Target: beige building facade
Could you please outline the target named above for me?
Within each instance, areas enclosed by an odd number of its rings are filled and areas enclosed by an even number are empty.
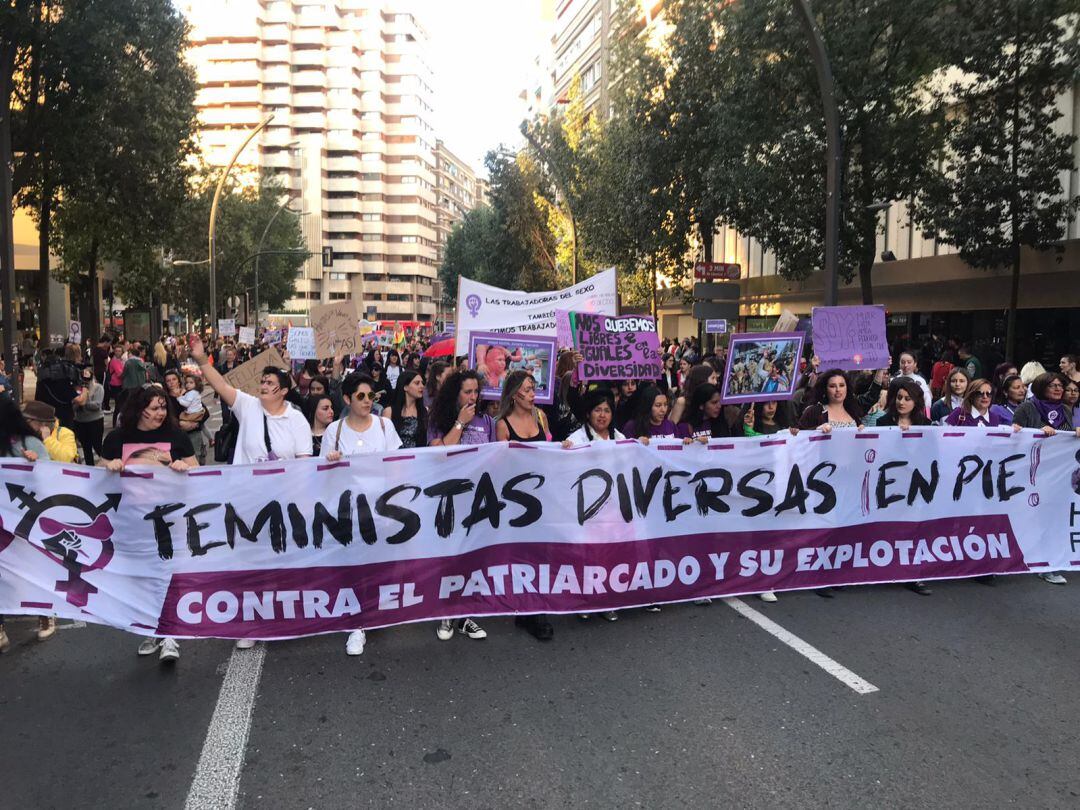
[[[318,255],[307,261],[298,279],[296,297],[286,308],[303,312],[313,304],[355,298],[362,313],[383,320],[431,324],[436,313],[437,236],[435,139],[432,128],[432,73],[425,59],[427,36],[418,19],[400,3],[383,0],[186,0],[181,5],[192,25],[190,59],[197,70],[200,139],[205,159],[213,166],[223,166],[250,130],[269,115],[275,116],[244,153],[239,163],[275,172],[293,199],[292,208],[300,210],[308,249],[318,253],[327,246],[334,248],[334,266],[325,269]]]

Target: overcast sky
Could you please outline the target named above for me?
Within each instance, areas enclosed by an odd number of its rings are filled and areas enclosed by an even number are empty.
[[[485,152],[501,143],[517,144],[521,138],[518,130],[523,108],[518,95],[533,77],[531,70],[533,60],[550,34],[550,22],[542,19],[543,0],[413,0],[417,18],[428,32],[430,40],[430,65],[434,72],[435,134],[445,142],[448,148],[480,172]]]

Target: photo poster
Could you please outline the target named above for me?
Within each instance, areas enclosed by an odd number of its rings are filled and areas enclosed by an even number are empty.
[[[264,345],[271,346],[277,346],[281,344],[283,339],[283,330],[279,328],[265,329],[264,331],[262,339]]]
[[[287,350],[292,361],[301,361],[311,359],[319,359],[316,349],[315,329],[311,327],[294,327],[289,328],[287,343]]]
[[[820,368],[824,370],[834,368],[846,370],[876,369],[888,367],[890,363],[890,355],[886,334],[885,306],[855,306],[815,307],[812,311],[813,353],[820,358]]]
[[[225,337],[233,337],[237,335],[236,327],[236,323],[235,319],[218,319],[218,331],[220,336]]]
[[[536,404],[552,404],[554,397],[553,373],[557,356],[557,340],[553,337],[531,336],[492,332],[474,332],[469,334],[468,359],[470,368],[476,370],[482,377],[480,393],[483,400],[497,400],[501,398],[503,383],[510,372],[517,370],[525,370],[532,374],[536,384],[535,399]]]
[[[256,329],[252,326],[241,326],[238,331],[238,343],[249,346],[254,345],[256,337]]]
[[[625,380],[659,380],[663,373],[662,361],[659,354],[659,340],[654,317],[641,315],[609,316],[570,311],[569,318],[574,349],[583,356],[577,368],[577,378],[583,382]]]
[[[170,445],[167,441],[163,443],[123,443],[121,450],[121,456],[124,464],[158,464],[169,465],[172,461]]]
[[[312,306],[309,312],[309,325],[315,332],[315,346],[316,356],[321,359],[333,357],[338,353],[348,354],[357,353],[360,345],[358,325],[359,320],[355,301],[350,299]]]
[[[269,366],[284,369],[288,368],[288,364],[276,348],[270,347],[265,351],[253,357],[225,374],[225,379],[235,388],[249,394],[257,396],[263,369]]]
[[[726,404],[789,400],[793,396],[799,375],[799,365],[803,347],[804,334],[800,332],[734,334],[730,336],[728,356],[721,388],[722,401]]]

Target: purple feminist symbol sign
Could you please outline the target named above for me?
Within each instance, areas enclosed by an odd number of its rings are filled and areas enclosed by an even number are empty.
[[[481,298],[475,294],[470,294],[465,298],[465,303],[471,317],[476,318],[481,307]]]

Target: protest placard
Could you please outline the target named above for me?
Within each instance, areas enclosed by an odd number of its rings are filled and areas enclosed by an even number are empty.
[[[294,327],[289,328],[287,343],[287,350],[292,360],[298,360],[317,359],[315,330],[311,327]]]
[[[848,370],[885,368],[889,365],[889,352],[886,334],[885,310],[883,306],[840,306],[836,307],[815,307],[812,312],[813,344],[814,352],[820,359],[822,369],[837,368]]]
[[[574,311],[610,315],[616,315],[617,309],[616,270],[610,267],[571,287],[560,290],[534,293],[498,288],[461,277],[458,282],[455,355],[467,355],[470,332],[481,331],[550,336],[556,336],[556,308],[563,308]]]
[[[582,382],[625,379],[658,380],[664,373],[659,353],[659,343],[655,319],[650,316],[608,316],[570,311],[569,316],[574,348],[583,355],[583,361],[578,364],[578,377]]]
[[[236,336],[236,326],[235,319],[218,319],[218,331],[220,336],[225,337]]]
[[[474,332],[470,334],[469,355],[469,366],[481,375],[481,399],[499,400],[506,377],[513,371],[524,370],[532,375],[535,385],[535,403],[540,404],[552,404],[554,395],[553,372],[557,356],[557,346],[554,338],[500,333]]]
[[[355,353],[359,347],[358,320],[355,301],[351,299],[312,306],[309,312],[309,325],[314,329],[316,358],[332,357],[339,352],[348,353]]]
[[[804,337],[803,333],[787,333],[772,332],[735,334],[730,336],[728,356],[721,388],[722,402],[732,404],[787,400],[792,398],[798,381],[799,362],[802,352]]]
[[[284,368],[288,367],[282,356],[275,348],[271,347],[228,372],[225,377],[230,384],[237,389],[253,395],[259,395],[259,385],[263,369],[269,366]]]
[[[265,330],[263,334],[263,343],[266,345],[276,346],[281,344],[282,340],[282,330],[279,328]]]
[[[255,342],[255,327],[243,326],[238,329],[238,343],[248,345],[253,345]]]
[[[798,316],[791,312],[790,310],[784,309],[778,319],[772,330],[773,332],[782,333],[789,333],[796,330],[799,322]]]

